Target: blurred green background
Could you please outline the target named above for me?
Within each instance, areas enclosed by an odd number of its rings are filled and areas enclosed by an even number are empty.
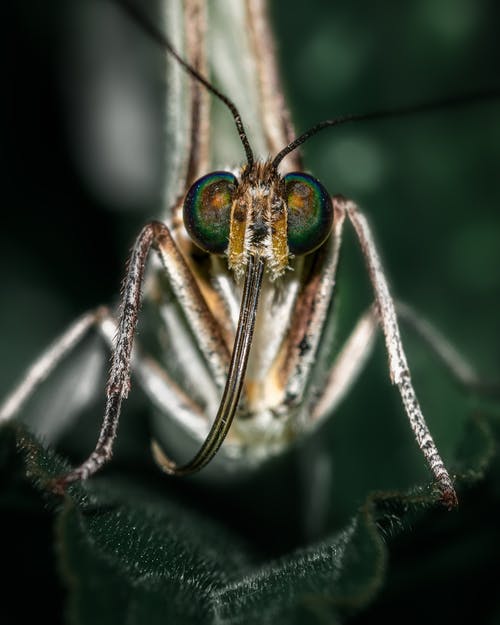
[[[144,104],[151,111],[151,123],[142,142],[123,143],[125,153],[142,150],[123,165],[134,184],[123,189],[122,202],[88,177],[75,137],[82,137],[73,99],[74,87],[99,65],[75,63],[72,43],[79,30],[77,0],[29,1],[3,6],[2,63],[2,185],[4,200],[0,238],[0,396],[6,392],[34,356],[80,312],[116,300],[128,250],[142,223],[154,216],[162,195],[161,86],[153,73],[162,61],[153,46],[138,38],[129,48],[156,59],[145,81]],[[350,125],[320,134],[303,147],[306,165],[332,191],[356,199],[370,217],[395,294],[436,323],[488,379],[500,379],[500,353],[497,324],[500,301],[500,108],[497,102],[472,105],[467,108],[363,125]],[[499,7],[487,0],[445,0],[326,2],[270,2],[285,87],[298,132],[320,120],[344,113],[372,111],[500,85],[498,41]],[[467,593],[479,593],[476,622],[493,623],[500,615],[486,566],[497,561],[500,551],[497,535],[498,505],[488,485],[465,494],[460,512],[445,518],[438,511],[413,534],[397,540],[391,558],[388,589],[359,622],[379,616],[397,618],[412,605],[407,621],[416,623],[425,612],[422,596],[443,600],[455,622],[463,622],[472,605]],[[329,528],[340,527],[370,489],[403,487],[429,479],[395,394],[390,388],[381,342],[358,386],[340,410],[329,432],[334,460],[337,499],[329,516]],[[413,337],[406,336],[414,378],[427,418],[445,457],[453,452],[453,418],[463,419],[473,405],[456,391],[444,372]],[[50,521],[41,512],[33,539],[32,521],[17,511],[10,528],[19,544],[18,557],[22,570],[31,569],[32,593],[48,602],[47,610],[54,616],[60,601],[57,578],[50,563]],[[357,315],[370,301],[370,289],[352,236],[347,235],[339,282],[340,336],[344,336]],[[424,567],[427,554],[437,557],[431,569]],[[245,523],[234,523],[248,534]]]

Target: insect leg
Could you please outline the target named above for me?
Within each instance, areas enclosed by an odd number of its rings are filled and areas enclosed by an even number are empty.
[[[335,211],[333,232],[330,239],[316,255],[313,261],[312,269],[301,286],[295,305],[291,324],[277,366],[277,378],[281,383],[284,402],[288,407],[300,405],[314,365],[323,327],[325,323],[335,283],[344,222],[344,210]]]
[[[201,432],[205,434],[207,430],[207,421],[202,407],[191,397],[184,392],[167,373],[163,367],[157,360],[145,353],[136,343],[132,351],[131,367],[132,373],[153,406],[157,407],[160,412],[169,416],[172,420],[182,422],[184,427],[197,433]],[[100,332],[110,349],[113,349],[118,332],[118,323],[115,318],[108,316],[100,325]]]
[[[151,222],[144,227],[138,237],[129,260],[127,273],[123,287],[122,302],[115,347],[107,387],[107,398],[104,417],[97,443],[93,452],[81,465],[57,480],[54,485],[55,490],[62,491],[66,485],[72,482],[87,478],[98,470],[111,458],[113,445],[116,435],[122,401],[127,397],[130,387],[130,376],[133,342],[141,301],[141,292],[147,260],[151,246],[155,248],[159,255],[170,280],[171,285],[185,313],[189,323],[204,352],[211,355],[210,362],[219,378],[224,379],[226,370],[225,356],[229,362],[228,350],[221,336],[219,327],[209,310],[191,273],[171,236],[168,228],[162,222]]]
[[[80,316],[43,352],[24,374],[21,381],[4,400],[0,407],[0,424],[15,418],[38,388],[73,351],[93,328],[97,328],[108,347],[112,349],[118,328],[117,322],[106,307],[99,307]],[[167,412],[172,418],[183,421],[184,425],[196,431],[205,431],[207,426],[203,410],[175,384],[157,361],[135,349],[132,364],[132,370],[143,390],[151,401],[155,405],[163,412]]]
[[[333,413],[349,391],[361,372],[366,361],[370,355],[373,347],[377,320],[374,310],[368,309],[361,317],[336,358],[324,387],[324,391],[315,401],[311,408],[311,423],[315,423]],[[471,365],[441,333],[433,324],[421,316],[411,307],[404,303],[397,301],[395,305],[399,320],[410,327],[428,346],[434,354],[445,366],[453,378],[460,384],[468,389],[479,392],[498,391],[498,385],[489,385],[482,380]]]
[[[369,308],[359,319],[336,358],[331,368],[320,396],[315,398],[314,403],[309,407],[310,419],[309,423],[313,426],[333,413],[355,383],[372,351],[374,343],[376,329],[378,324],[374,308]]]
[[[336,208],[345,210],[357,234],[367,265],[375,297],[380,323],[384,334],[389,360],[390,375],[392,383],[397,385],[408,417],[417,442],[428,463],[441,491],[443,502],[450,508],[457,505],[457,498],[450,475],[446,469],[424,418],[413,387],[407,361],[401,339],[394,303],[390,293],[385,275],[367,220],[358,210],[354,203],[341,196],[335,196],[334,201]]]
[[[42,382],[47,378],[56,367],[81,341],[92,327],[99,326],[109,314],[108,310],[103,306],[94,311],[90,311],[84,314],[72,323],[63,334],[56,339],[39,357],[29,368],[25,373],[22,380],[5,399],[0,406],[0,423],[5,422],[15,417]]]
[[[454,379],[465,388],[470,390],[490,394],[498,394],[500,389],[499,385],[482,379],[472,366],[456,348],[431,322],[424,318],[411,307],[405,303],[399,301],[395,302],[398,318],[420,337],[444,365]]]

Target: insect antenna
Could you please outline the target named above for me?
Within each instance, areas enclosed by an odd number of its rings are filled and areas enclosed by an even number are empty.
[[[249,170],[254,162],[254,155],[239,112],[234,102],[220,91],[192,66],[184,59],[180,56],[161,30],[148,20],[134,4],[125,0],[115,0],[119,5],[155,40],[170,53],[190,76],[202,84],[229,109],[232,115],[245,153]]]
[[[281,162],[287,155],[319,132],[327,128],[351,122],[378,120],[386,118],[395,118],[448,108],[452,108],[483,101],[496,99],[500,98],[500,89],[489,89],[438,100],[433,100],[414,105],[391,109],[382,110],[365,114],[348,114],[320,122],[299,136],[279,152],[273,160],[273,165],[276,169]]]

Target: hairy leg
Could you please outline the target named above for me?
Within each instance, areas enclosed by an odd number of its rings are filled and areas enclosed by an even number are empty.
[[[87,312],[74,321],[35,361],[24,374],[21,381],[5,399],[0,407],[0,423],[5,422],[15,417],[40,385],[66,356],[71,353],[93,327],[100,327],[110,312],[103,306],[93,311]]]
[[[398,387],[404,407],[417,442],[425,457],[441,491],[443,503],[450,508],[458,504],[456,495],[450,475],[445,467],[423,415],[412,384],[410,373],[400,334],[394,302],[390,293],[385,275],[368,222],[354,203],[340,196],[336,196],[333,201],[337,209],[345,211],[355,229],[367,266],[373,289],[380,323],[384,336],[389,359],[389,366],[391,381]]]

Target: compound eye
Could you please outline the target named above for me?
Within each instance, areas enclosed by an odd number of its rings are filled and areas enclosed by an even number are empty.
[[[302,255],[310,253],[323,244],[331,233],[333,221],[333,207],[331,199],[326,189],[318,180],[311,176],[300,172],[287,173],[284,178],[286,203],[288,212],[287,216],[288,226],[288,243],[289,251],[295,255]]]
[[[191,186],[185,198],[183,212],[184,223],[187,231],[196,245],[208,252],[221,255],[225,253],[229,242],[230,216],[232,203],[237,185],[237,180],[231,172],[217,171],[201,177]]]

